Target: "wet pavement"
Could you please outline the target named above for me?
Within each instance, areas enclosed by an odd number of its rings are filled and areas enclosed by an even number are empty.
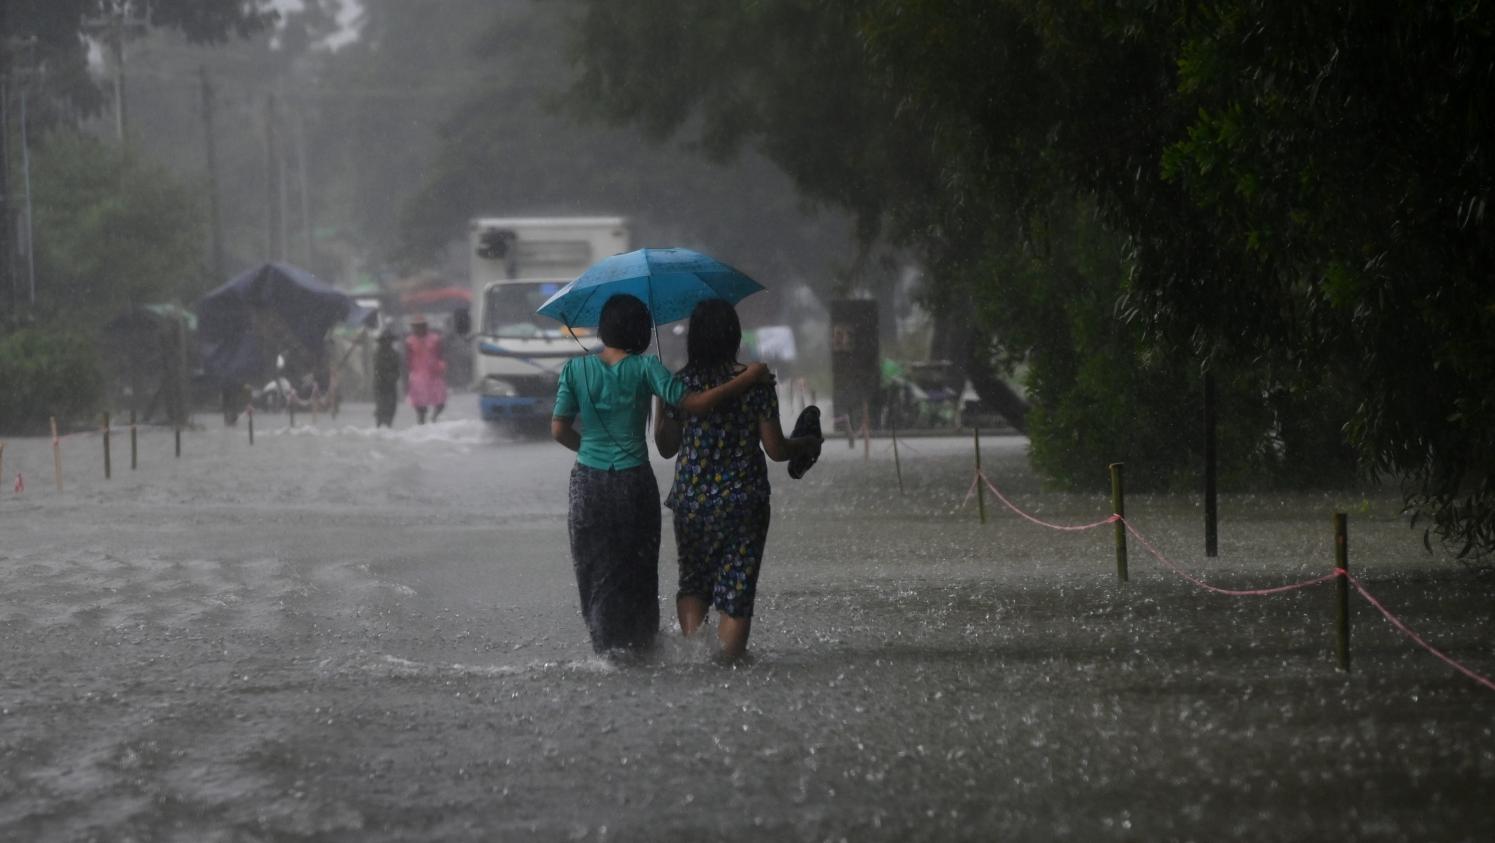
[[[113,437],[113,478],[105,481],[97,434],[64,441],[64,492],[55,491],[47,439],[8,440],[0,507],[0,839],[138,841],[660,840],[1495,840],[1495,696],[1410,643],[1356,598],[1352,674],[1333,665],[1333,585],[1253,599],[1208,594],[1165,571],[1133,543],[1128,584],[1118,584],[1110,528],[1061,534],[1016,518],[987,497],[988,524],[964,498],[971,481],[970,440],[956,437],[901,441],[902,494],[887,439],[852,448],[834,438],[804,481],[772,465],[775,507],[748,663],[728,669],[713,661],[709,636],[684,642],[671,632],[674,554],[668,519],[661,568],[666,625],[658,650],[646,663],[618,668],[592,656],[578,613],[566,542],[565,497],[570,454],[552,443],[491,431],[457,395],[450,418],[418,429],[404,406],[394,431],[373,431],[368,407],[348,404],[338,419],[260,415],[255,444],[205,415],[175,460],[169,430],[142,432],[139,470],[129,470],[127,438]],[[1495,578],[1428,554],[1398,515],[1394,493],[1221,496],[1221,557],[1203,559],[1200,502],[1187,496],[1132,496],[1128,517],[1182,567],[1223,587],[1271,586],[1319,576],[1333,567],[1331,511],[1350,512],[1351,569],[1418,632],[1485,675],[1495,674]],[[983,439],[987,474],[1017,502],[1054,523],[1088,523],[1108,514],[1107,497],[1046,492],[1026,468],[1022,438]]]

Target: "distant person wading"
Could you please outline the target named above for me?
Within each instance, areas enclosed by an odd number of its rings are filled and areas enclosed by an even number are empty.
[[[689,414],[707,413],[722,401],[742,394],[755,384],[772,381],[767,367],[760,363],[749,364],[740,374],[708,390],[691,392],[655,357],[643,355],[650,343],[653,321],[643,301],[621,293],[606,300],[597,330],[604,347],[598,354],[570,359],[560,375],[552,423],[553,439],[578,454],[570,475],[568,528],[581,609],[595,651],[604,654],[640,650],[652,644],[659,626],[658,567],[661,521],[659,490],[648,457],[645,428],[652,396]]]
[[[395,348],[396,335],[387,327],[379,333],[373,360],[373,385],[376,427],[392,425],[398,402],[398,390],[401,367],[400,355]]]
[[[426,318],[417,313],[409,322],[412,332],[405,340],[408,400],[416,412],[417,423],[424,424],[427,419],[427,411],[431,410],[430,421],[435,422],[444,409],[447,397],[447,389],[445,381],[446,363],[442,356],[443,342],[440,334],[430,331]]]

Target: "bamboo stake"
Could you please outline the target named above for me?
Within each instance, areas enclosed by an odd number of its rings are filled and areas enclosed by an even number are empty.
[[[1126,531],[1124,522],[1119,519],[1115,522],[1115,535],[1117,572],[1120,582],[1126,582],[1128,578]],[[1113,511],[1117,516],[1125,517],[1124,500],[1123,463],[1114,463],[1109,466],[1112,487]]]
[[[3,463],[5,444],[4,442],[0,442],[0,483],[3,483],[4,477]]]
[[[895,460],[895,471],[897,475],[900,495],[904,495],[904,486],[901,473],[901,463],[899,457],[898,443],[896,427],[896,422],[894,419],[894,414],[890,414],[889,419],[889,425],[892,439],[893,453]]]
[[[60,448],[60,439],[58,435],[58,428],[55,416],[50,419],[52,438],[52,443],[54,458],[54,475],[56,488],[59,493],[63,490]]]
[[[1336,583],[1336,650],[1339,668],[1347,673],[1350,669],[1350,649],[1349,602],[1347,516],[1343,513],[1334,513],[1333,518],[1335,533],[1335,569],[1347,572],[1338,576]]]
[[[975,455],[976,485],[980,523],[984,525],[986,521],[986,509],[984,501],[984,484],[985,480],[981,465],[979,426],[973,426],[973,433]]]
[[[133,409],[130,412],[130,418],[129,431],[130,439],[131,471],[138,469],[138,449],[137,438],[136,415]]]
[[[863,414],[862,435],[864,447],[864,463],[870,462],[870,415],[868,402],[864,399],[863,406]]]
[[[107,412],[103,415],[103,432],[102,436],[104,464],[104,475],[106,479],[110,479],[112,474],[111,451],[110,418]]]
[[[1217,475],[1216,398],[1215,380],[1212,372],[1207,372],[1204,377],[1204,445],[1205,479],[1204,514],[1205,522],[1205,555],[1212,558],[1218,556]]]

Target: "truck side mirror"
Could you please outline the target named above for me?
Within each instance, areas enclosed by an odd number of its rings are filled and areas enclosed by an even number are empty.
[[[472,329],[470,312],[467,307],[458,307],[453,311],[452,318],[452,327],[454,332],[459,336],[465,337],[469,335]]]

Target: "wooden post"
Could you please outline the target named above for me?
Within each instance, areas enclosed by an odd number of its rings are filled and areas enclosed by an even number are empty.
[[[3,462],[5,443],[0,441],[0,484],[3,484],[4,479]]]
[[[1349,633],[1349,601],[1347,519],[1345,513],[1335,513],[1333,517],[1335,533],[1335,560],[1336,570],[1343,570],[1347,574],[1341,574],[1336,581],[1336,649],[1339,668],[1347,673],[1350,669]]]
[[[252,405],[247,411],[247,424],[249,445],[253,447],[254,441],[254,415]]]
[[[1216,394],[1213,372],[1205,372],[1204,379],[1204,457],[1205,464],[1204,483],[1205,555],[1212,558],[1218,556],[1217,501]]]
[[[870,461],[870,418],[868,402],[864,400],[863,405],[863,416],[862,435],[864,447],[864,463]]]
[[[897,477],[900,495],[904,494],[904,486],[901,473],[901,464],[899,456],[898,444],[895,419],[894,414],[890,414],[889,419],[889,424],[895,461],[895,470]]]
[[[984,525],[986,521],[986,510],[984,502],[984,476],[982,472],[980,447],[979,426],[973,428],[974,451],[975,455],[976,486],[980,523]]]
[[[288,415],[288,424],[290,428],[295,428],[295,407],[294,402],[296,394],[296,390],[293,386],[286,398],[286,407]]]
[[[62,472],[60,450],[60,439],[58,433],[58,428],[55,416],[50,419],[52,438],[52,442],[54,458],[54,475],[56,488],[59,493],[63,490]]]
[[[130,423],[129,427],[130,441],[131,467],[132,471],[138,469],[138,447],[137,438],[136,415],[133,409],[130,412]]]
[[[174,427],[174,441],[175,457],[180,459],[181,453],[181,428],[179,424]]]
[[[103,431],[102,436],[104,464],[104,474],[106,479],[111,479],[111,435],[109,414],[106,412],[103,416]]]
[[[1128,579],[1126,528],[1122,520],[1118,519],[1114,524],[1116,553],[1117,572],[1119,580],[1125,583]],[[1124,517],[1124,500],[1123,463],[1114,463],[1109,466],[1112,490],[1113,511],[1116,515]]]

